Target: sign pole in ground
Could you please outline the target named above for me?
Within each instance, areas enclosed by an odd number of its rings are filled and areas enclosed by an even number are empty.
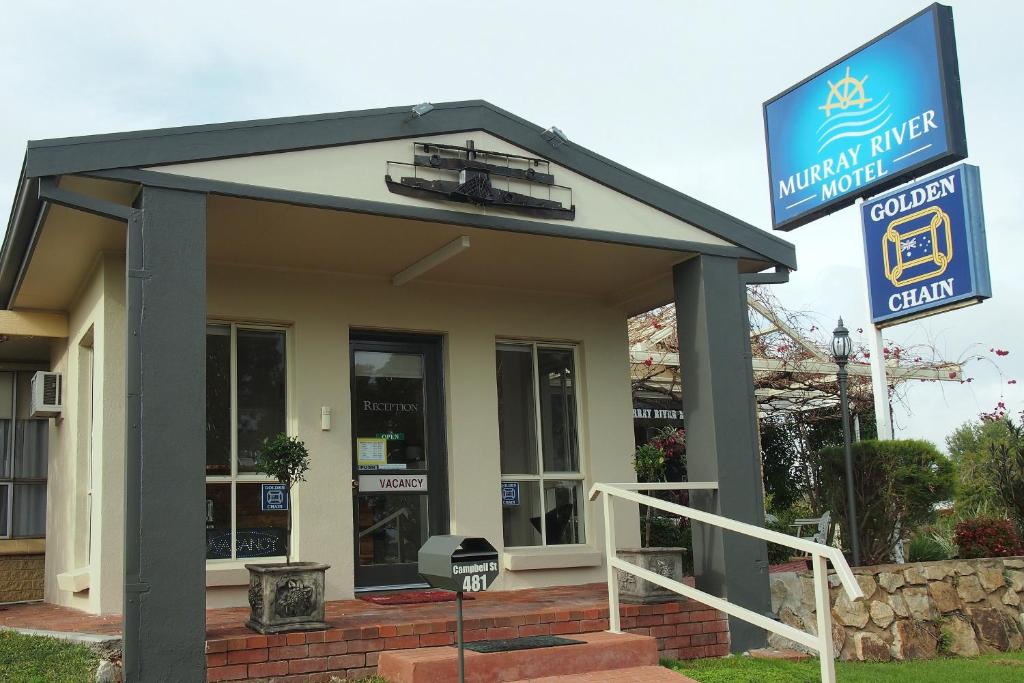
[[[872,377],[872,384],[877,434],[879,440],[894,440],[894,434],[889,407],[889,399],[888,384],[883,347],[882,330],[875,325],[871,325],[869,329],[869,342]]]
[[[464,666],[464,648],[463,603],[463,591],[456,591],[456,606],[457,612],[456,627],[458,655],[458,679],[459,683],[465,683]]]

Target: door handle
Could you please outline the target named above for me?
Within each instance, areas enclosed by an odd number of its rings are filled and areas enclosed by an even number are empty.
[[[352,489],[358,491],[359,488],[359,484],[358,479],[353,478],[352,481]]]

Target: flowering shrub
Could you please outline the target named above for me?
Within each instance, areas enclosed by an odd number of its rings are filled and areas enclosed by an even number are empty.
[[[686,449],[685,430],[681,428],[677,428],[668,427],[659,432],[658,436],[654,438],[650,441],[650,445],[659,450],[663,453],[666,460],[675,460],[684,461]]]
[[[959,548],[960,558],[965,559],[1012,556],[1024,554],[1024,548],[1016,531],[1009,520],[995,518],[976,518],[962,521],[956,525],[954,541]]]

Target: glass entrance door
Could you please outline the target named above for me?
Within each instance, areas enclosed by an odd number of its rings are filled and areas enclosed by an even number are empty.
[[[352,386],[353,466],[356,588],[411,585],[423,583],[416,570],[418,550],[430,535],[447,532],[448,522],[446,458],[443,429],[444,421],[441,382],[441,349],[438,337],[353,334],[350,341]]]

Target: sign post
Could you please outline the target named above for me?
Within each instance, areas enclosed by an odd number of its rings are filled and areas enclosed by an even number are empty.
[[[430,586],[456,592],[456,630],[458,654],[458,682],[464,683],[463,593],[486,591],[497,577],[499,572],[498,555],[496,550],[486,539],[454,535],[439,535],[430,537],[420,550],[418,555],[419,573]]]
[[[877,436],[879,440],[894,440],[894,433],[889,406],[889,400],[888,383],[883,349],[882,329],[872,324],[869,331],[869,342],[873,396],[875,412]]]

